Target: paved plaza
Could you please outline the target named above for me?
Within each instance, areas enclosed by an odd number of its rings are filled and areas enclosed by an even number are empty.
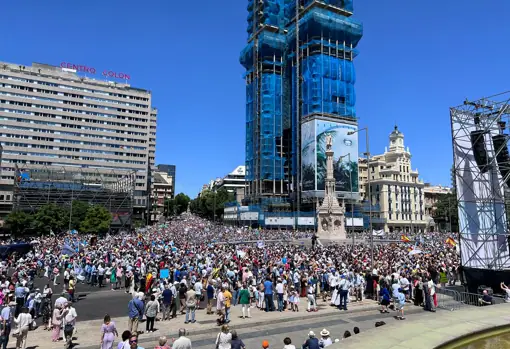
[[[313,330],[317,335],[324,327],[329,330],[333,339],[337,338],[341,339],[346,329],[352,333],[355,326],[359,327],[362,333],[372,329],[376,321],[384,321],[388,324],[400,325],[405,322],[395,320],[393,312],[389,314],[379,314],[379,307],[374,301],[366,300],[359,303],[351,303],[348,311],[340,311],[323,302],[319,303],[319,311],[315,313],[306,313],[306,304],[302,304],[300,312],[272,312],[268,313],[252,308],[252,319],[240,319],[241,311],[240,306],[233,307],[230,328],[236,330],[248,348],[259,348],[263,339],[268,340],[272,346],[283,347],[283,338],[289,336],[298,348],[306,338],[309,331]],[[214,341],[219,330],[215,315],[206,315],[204,310],[199,310],[196,314],[197,323],[184,325],[184,316],[180,315],[175,319],[168,321],[156,323],[157,332],[141,335],[139,345],[145,348],[152,348],[157,345],[157,340],[162,334],[170,338],[176,338],[179,327],[187,329],[194,348],[201,347],[210,347],[214,345]],[[96,320],[83,321],[78,309],[77,338],[75,342],[78,348],[97,348],[99,344],[100,330],[104,313],[100,306],[94,306],[91,312],[96,312]],[[37,345],[39,349],[46,349],[61,348],[63,343],[51,343],[51,332],[44,331],[40,328],[29,333],[29,345],[36,344],[32,341],[37,335]],[[409,321],[426,316],[437,317],[446,312],[439,312],[435,314],[425,313],[422,308],[409,306]],[[113,318],[120,333],[127,328],[127,316]],[[98,292],[90,297],[95,297],[104,292]],[[145,323],[141,323],[139,329],[144,329]]]

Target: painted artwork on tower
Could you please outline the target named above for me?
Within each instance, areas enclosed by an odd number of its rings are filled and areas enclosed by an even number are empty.
[[[326,138],[329,134],[333,140],[332,150],[334,151],[334,157],[333,161],[336,192],[350,192],[352,187],[352,192],[358,192],[358,133],[350,135],[347,133],[358,130],[356,126],[336,121],[312,120],[303,124],[301,130],[301,167],[302,191],[324,191],[325,187],[326,171]],[[347,155],[350,154],[350,162]]]

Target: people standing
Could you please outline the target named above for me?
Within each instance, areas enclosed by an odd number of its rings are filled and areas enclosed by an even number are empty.
[[[230,315],[232,298],[233,298],[231,293],[229,289],[227,288],[225,288],[223,293],[225,298],[225,323],[229,323],[230,321]]]
[[[266,312],[273,311],[274,311],[273,290],[273,284],[269,276],[267,276],[266,280],[263,285],[264,287],[264,292],[265,310]]]
[[[342,309],[346,311],[347,309],[347,298],[349,293],[350,283],[343,274],[339,283],[338,286],[340,294],[340,302],[338,306],[338,309]]]
[[[241,304],[242,312],[242,318],[245,319],[246,317],[246,312],[247,310],[248,318],[251,318],[250,309],[250,293],[247,288],[247,284],[243,284],[241,289],[239,293],[239,303]]]
[[[53,313],[51,321],[52,327],[52,339],[53,343],[58,341],[60,337],[60,333],[63,320],[64,315],[65,317],[66,311],[61,303],[57,304],[56,303]]]
[[[131,333],[138,334],[138,329],[139,321],[143,318],[144,310],[143,302],[138,298],[138,293],[133,293],[133,298],[128,304],[128,328]]]
[[[155,300],[155,295],[151,295],[150,297],[150,301],[146,304],[145,310],[146,322],[146,329],[147,333],[155,332],[154,331],[154,325],[156,317],[159,311],[160,311],[159,306],[159,302]]]
[[[179,339],[175,340],[172,346],[172,349],[192,349],[192,344],[190,339],[186,337],[187,332],[184,328],[180,328],[178,334],[179,332]]]
[[[26,349],[26,344],[28,332],[33,320],[26,307],[22,307],[22,312],[13,320],[17,325],[17,331],[18,335],[17,336],[16,349]]]
[[[212,307],[214,300],[214,296],[215,290],[211,282],[208,282],[206,291],[207,293],[207,315],[214,314],[214,312],[212,311]]]
[[[188,324],[189,322],[194,323],[196,322],[195,318],[195,314],[197,303],[197,299],[195,289],[191,288],[187,290],[185,302],[186,302],[186,309],[185,324]],[[190,312],[191,314],[191,320],[190,317]]]
[[[2,308],[1,315],[3,326],[2,349],[7,349],[7,345],[9,340],[9,336],[11,331],[11,327],[13,319],[14,310],[16,306],[16,302],[11,302],[7,304]]]
[[[168,284],[165,284],[164,288],[165,288],[162,293],[162,321],[170,320],[171,318],[171,312],[173,297],[173,295]]]
[[[101,349],[112,349],[115,337],[118,337],[118,333],[115,324],[111,319],[110,315],[106,314],[104,318],[104,322],[101,327]]]

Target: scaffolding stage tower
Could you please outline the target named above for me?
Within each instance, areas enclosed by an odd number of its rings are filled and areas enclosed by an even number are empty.
[[[42,166],[24,164],[23,168],[16,166],[15,171],[13,204],[16,211],[23,211],[29,213],[34,213],[42,206],[49,203],[53,203],[57,205],[71,207],[72,201],[82,201],[94,205],[100,205],[106,208],[112,215],[113,219],[110,227],[111,231],[128,230],[132,227],[133,209],[133,196],[135,188],[136,176],[135,171],[121,171],[74,168],[70,167]]]
[[[470,290],[476,292],[479,285],[487,285],[498,291],[500,281],[510,282],[510,241],[508,231],[508,182],[510,175],[510,160],[508,156],[508,126],[510,126],[510,91],[474,101],[466,100],[462,105],[450,108],[455,184],[458,202],[459,228],[458,238],[461,256],[461,262]]]

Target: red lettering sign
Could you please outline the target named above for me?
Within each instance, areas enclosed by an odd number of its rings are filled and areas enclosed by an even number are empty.
[[[106,71],[105,69],[102,74],[103,76],[108,77],[119,79],[131,80],[130,79],[130,75],[128,75],[124,73],[111,71]]]
[[[96,69],[92,67],[90,67],[83,65],[79,65],[71,63],[66,62],[62,62],[60,65],[61,68],[73,69],[77,72],[80,72],[92,74],[96,74]],[[127,80],[130,80],[130,75],[121,72],[117,72],[106,70],[102,73],[103,76],[111,78]]]

